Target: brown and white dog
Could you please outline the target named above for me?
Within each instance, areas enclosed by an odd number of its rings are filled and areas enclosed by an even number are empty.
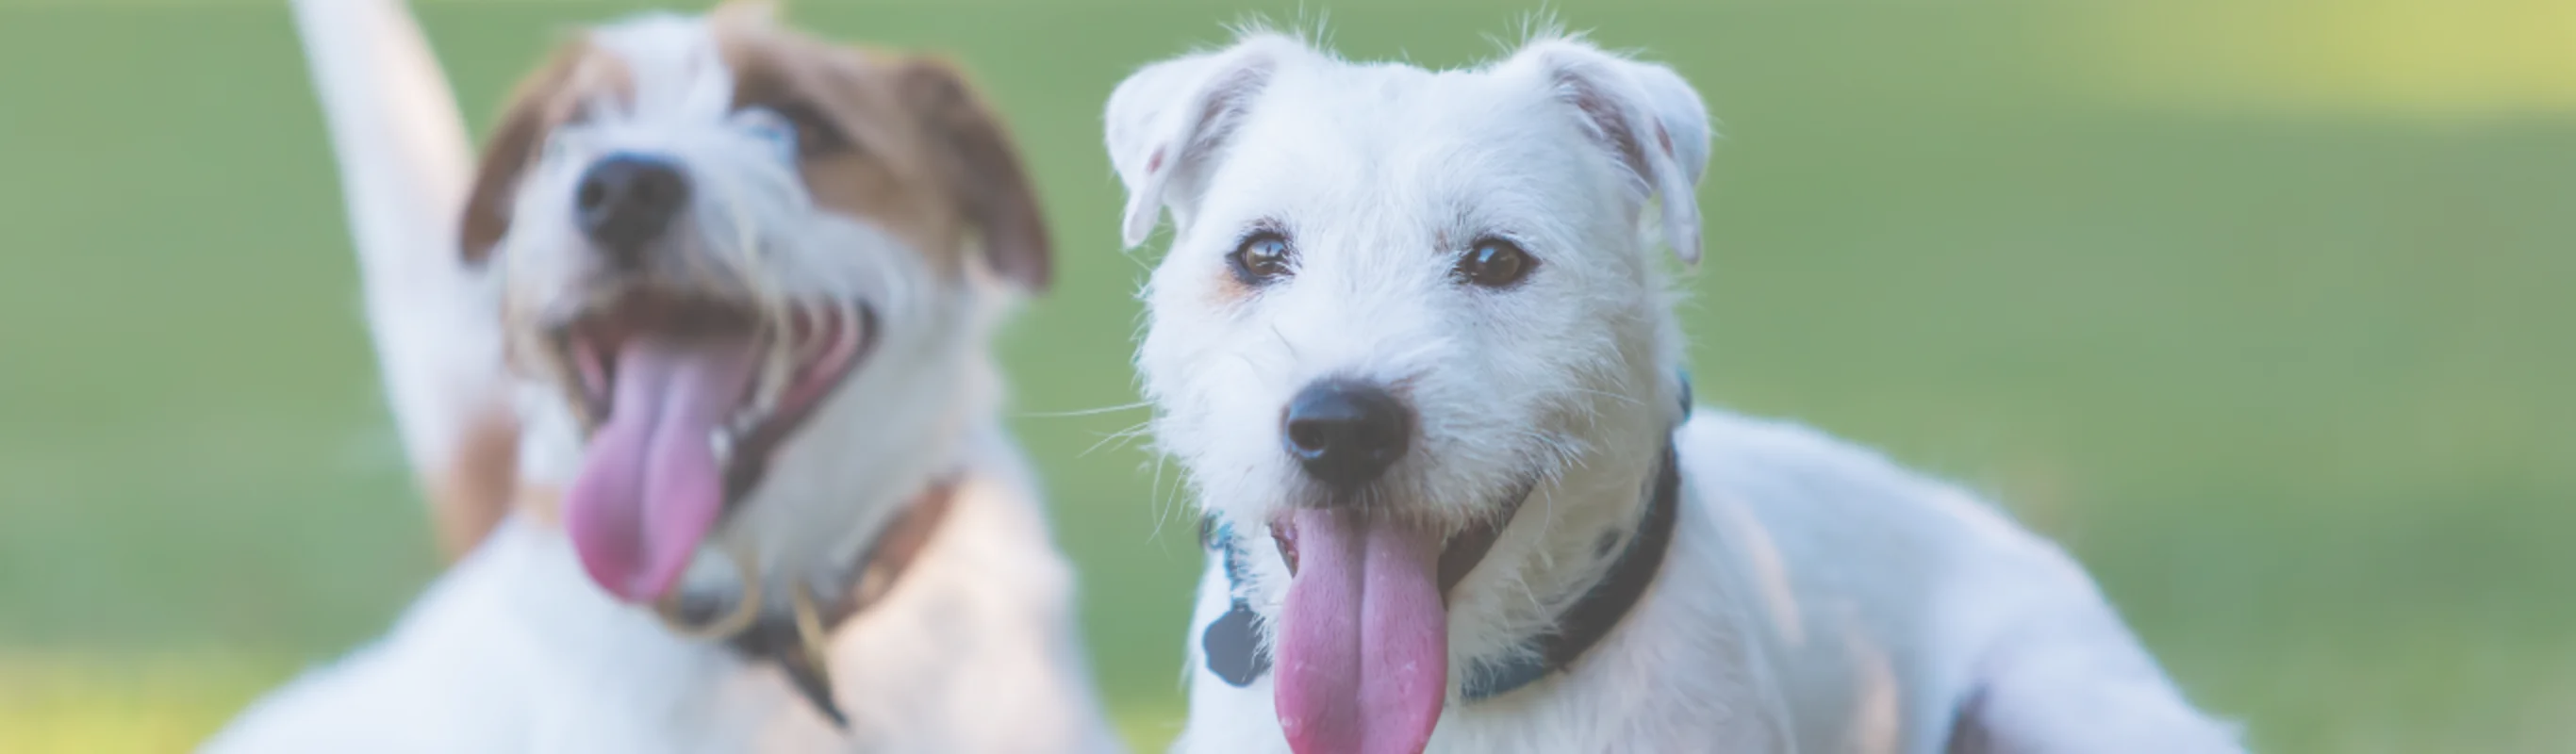
[[[1045,752],[1115,749],[1089,685],[1070,616],[1070,571],[1050,542],[1035,487],[995,417],[999,385],[987,334],[1017,295],[1049,281],[1049,239],[1029,183],[1000,125],[951,66],[930,58],[831,45],[779,27],[761,7],[728,6],[704,17],[649,14],[579,33],[520,88],[467,187],[452,102],[416,26],[393,0],[301,0],[297,10],[343,166],[381,356],[400,425],[456,544],[480,543],[427,591],[383,640],[262,700],[206,747],[215,751],[751,751]],[[485,535],[476,509],[507,497],[513,512]]]

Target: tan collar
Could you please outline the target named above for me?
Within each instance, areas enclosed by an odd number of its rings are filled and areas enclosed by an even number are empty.
[[[880,600],[926,548],[953,506],[961,480],[951,476],[937,482],[917,496],[898,517],[881,533],[865,553],[857,571],[840,603],[842,611],[826,617],[830,627]]]
[[[828,638],[843,623],[868,609],[890,593],[934,537],[954,504],[960,480],[953,476],[937,482],[920,494],[859,558],[857,569],[837,596],[818,600],[800,590],[790,594],[791,614],[783,616],[768,612],[727,642],[751,660],[774,659],[801,695],[836,726],[847,728],[847,718],[834,699],[829,673]]]

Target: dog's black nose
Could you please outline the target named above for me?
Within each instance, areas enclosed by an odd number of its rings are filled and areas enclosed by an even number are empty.
[[[690,192],[689,180],[676,163],[666,158],[630,153],[617,153],[599,160],[582,176],[576,189],[575,210],[579,228],[596,244],[618,261],[632,263],[645,245],[663,234],[672,219],[687,203]]]
[[[1377,479],[1385,470],[1406,453],[1411,439],[1413,420],[1409,408],[1382,387],[1345,380],[1326,380],[1309,385],[1292,399],[1283,418],[1283,445],[1311,477],[1338,490],[1346,491]]]

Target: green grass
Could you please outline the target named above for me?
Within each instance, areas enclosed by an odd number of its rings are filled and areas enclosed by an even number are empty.
[[[1705,193],[1711,251],[1687,310],[1703,400],[1809,421],[1988,490],[2081,556],[2197,701],[2247,722],[2260,749],[2279,752],[2551,751],[2576,738],[2576,550],[2560,543],[2576,515],[2576,116],[2540,108],[2440,120],[2368,100],[2304,108],[2171,107],[2136,81],[2191,50],[2095,50],[2101,19],[2028,3],[1676,2],[1561,2],[1564,22],[1672,62],[1702,88],[1724,130]],[[373,635],[435,570],[425,530],[373,381],[331,167],[285,13],[264,3],[52,4],[0,6],[0,752],[183,749],[268,685]],[[1061,240],[1061,283],[1006,336],[1020,434],[1046,473],[1061,540],[1083,566],[1085,632],[1124,731],[1149,744],[1176,731],[1178,659],[1195,550],[1147,456],[1100,439],[1142,420],[1141,410],[1060,419],[1041,415],[1133,402],[1128,356],[1138,317],[1131,294],[1151,255],[1121,255],[1112,223],[1121,196],[1097,145],[1100,101],[1122,74],[1147,60],[1218,40],[1243,11],[1177,1],[840,4],[808,0],[794,16],[831,34],[951,50],[978,72],[1030,153]],[[560,28],[628,5],[428,3],[423,14],[477,122]],[[1335,42],[1354,54],[1453,65],[1491,52],[1523,10],[1420,0],[1331,8]]]

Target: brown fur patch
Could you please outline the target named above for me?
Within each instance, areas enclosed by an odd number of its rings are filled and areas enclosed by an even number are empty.
[[[473,549],[508,513],[516,484],[520,428],[512,412],[500,405],[484,410],[469,426],[447,467],[426,481],[436,540],[443,556],[451,562]]]
[[[930,147],[920,129],[911,126],[889,84],[883,55],[838,48],[765,24],[729,24],[716,27],[722,57],[736,77],[734,107],[810,112],[826,120],[846,145],[830,152],[800,155],[800,174],[818,207],[875,222],[940,262],[939,269],[953,269],[964,222],[936,177],[923,164],[922,156]]]
[[[562,490],[550,485],[529,483],[518,486],[512,500],[516,508],[540,526],[555,527],[562,525]]]
[[[460,219],[459,238],[460,253],[467,262],[480,263],[507,233],[518,181],[551,131],[579,116],[586,101],[631,101],[633,89],[632,75],[623,61],[579,37],[561,44],[547,62],[519,83],[484,149]]]
[[[950,64],[932,58],[829,44],[753,17],[723,13],[711,19],[721,55],[736,77],[735,105],[814,113],[847,142],[844,148],[801,157],[800,174],[819,207],[878,223],[930,256],[942,272],[961,273],[968,250],[981,247],[988,270],[1030,291],[1044,290],[1051,277],[1051,248],[1033,188],[998,119],[972,94],[962,75]]]
[[[1206,303],[1220,310],[1227,310],[1242,304],[1251,298],[1254,288],[1243,283],[1230,269],[1221,268],[1214,273],[1216,284],[1209,287]]]

